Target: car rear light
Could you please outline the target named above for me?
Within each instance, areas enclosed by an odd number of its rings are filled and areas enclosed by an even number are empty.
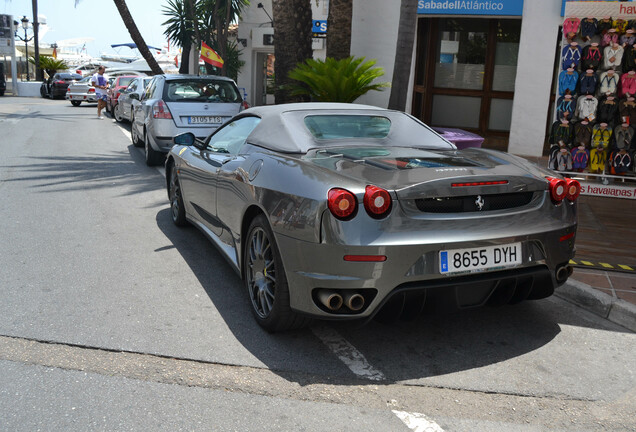
[[[365,209],[370,216],[376,218],[381,218],[386,216],[390,210],[392,201],[389,193],[385,190],[376,186],[368,185],[365,190],[364,200],[363,201]]]
[[[568,178],[566,180],[567,187],[566,188],[566,198],[570,201],[574,201],[577,199],[581,192],[581,187],[580,183],[576,180]]]
[[[65,84],[67,83],[63,80],[58,80],[53,82],[55,83],[53,84]]]
[[[242,103],[241,106],[242,104],[242,109],[247,109],[251,107],[249,105],[244,99]]]
[[[383,255],[344,255],[344,261],[357,262],[383,262],[387,260],[387,257]]]
[[[554,203],[560,203],[566,197],[567,191],[567,185],[566,180],[553,178],[549,178],[549,186],[551,198]]]
[[[357,208],[356,198],[354,194],[344,189],[336,188],[331,188],[328,193],[328,208],[335,217],[341,220],[347,220],[354,216]]]
[[[160,100],[154,104],[152,108],[153,110],[153,118],[162,119],[171,119],[173,118],[169,109],[163,100]]]
[[[71,91],[70,87],[67,88],[67,93]]]
[[[89,88],[88,93],[95,93],[95,88]]]

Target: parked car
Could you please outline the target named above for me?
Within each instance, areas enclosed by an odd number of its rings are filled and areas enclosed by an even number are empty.
[[[140,103],[139,101],[152,77],[144,76],[139,76],[134,78],[127,88],[122,91],[118,99],[118,103],[113,107],[113,117],[119,122],[126,120],[130,122],[132,119],[132,113],[134,106]],[[133,94],[137,96],[132,97]]]
[[[176,75],[155,75],[149,83],[138,105],[134,107],[131,129],[131,136],[134,146],[145,146],[146,163],[150,166],[162,163],[173,144],[173,136],[190,130],[199,138],[203,139],[241,110],[243,101],[235,82],[230,78],[214,76]]]
[[[68,86],[72,83],[82,79],[81,75],[74,73],[63,72],[59,73],[56,73],[48,79],[43,81],[40,90],[41,97],[48,97],[53,99],[60,98],[65,98]]]
[[[192,132],[176,136],[166,161],[166,184],[173,222],[180,227],[189,223],[201,229],[243,279],[257,323],[271,332],[304,326],[310,317],[338,320],[366,320],[376,316],[385,320],[403,315],[414,317],[425,307],[435,309],[452,305],[454,309],[468,309],[488,304],[504,304],[547,297],[570,276],[577,224],[577,198],[581,190],[577,180],[570,180],[513,155],[479,148],[460,150],[417,119],[401,112],[354,104],[305,103],[256,107],[241,112],[202,142]]]
[[[6,90],[6,79],[4,71],[4,63],[0,63],[0,96],[4,96],[4,94]]]
[[[65,99],[70,101],[73,106],[80,106],[82,102],[93,103],[97,102],[97,96],[96,98],[95,88],[91,85],[90,81],[92,77],[90,76],[86,76],[80,80],[70,84],[67,89]]]
[[[112,112],[113,108],[117,103],[117,102],[122,90],[128,86],[136,76],[132,75],[121,75],[123,76],[114,77],[112,84],[108,87],[107,94],[106,108],[107,112]]]

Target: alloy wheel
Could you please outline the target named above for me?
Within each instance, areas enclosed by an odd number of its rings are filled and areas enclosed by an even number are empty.
[[[267,318],[271,312],[274,305],[276,286],[276,270],[272,246],[266,232],[260,227],[256,227],[252,232],[249,240],[247,257],[246,276],[249,295],[254,309],[258,316],[262,318]]]

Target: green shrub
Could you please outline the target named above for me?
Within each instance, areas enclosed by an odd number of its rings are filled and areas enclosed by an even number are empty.
[[[303,63],[299,63],[289,74],[289,78],[298,82],[288,85],[289,92],[295,96],[309,96],[312,101],[325,102],[340,102],[351,103],[361,96],[372,90],[379,91],[386,87],[390,87],[389,82],[375,83],[372,82],[385,74],[381,67],[374,67],[376,60],[365,61],[364,57],[358,58],[350,57],[340,60],[336,60],[328,57],[325,61],[310,59]]]

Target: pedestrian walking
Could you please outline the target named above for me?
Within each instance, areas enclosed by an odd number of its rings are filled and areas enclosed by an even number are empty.
[[[105,71],[105,66],[99,66],[97,73],[94,74],[91,79],[91,85],[95,87],[95,90],[98,102],[97,111],[97,116],[99,120],[105,118],[101,115],[102,109],[106,106],[107,94],[107,81],[104,75]]]

